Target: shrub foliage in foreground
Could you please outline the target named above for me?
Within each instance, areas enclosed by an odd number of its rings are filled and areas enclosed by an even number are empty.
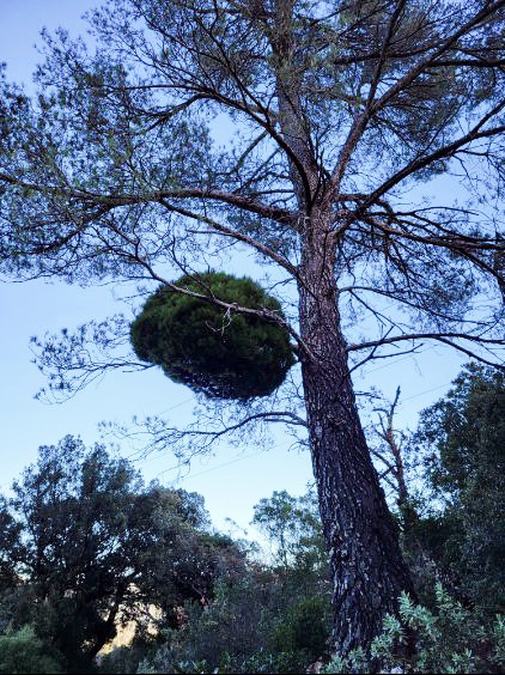
[[[37,673],[58,673],[63,672],[57,652],[37,637],[32,627],[26,625],[20,629],[0,636],[0,673],[18,674]]]
[[[439,583],[435,588],[436,605],[433,611],[423,606],[414,604],[405,594],[401,598],[398,618],[389,616],[385,619],[383,633],[372,642],[369,656],[361,649],[355,650],[346,658],[336,657],[323,669],[323,673],[359,673],[382,672],[423,673],[462,673],[505,672],[505,617],[497,616],[493,624],[484,624],[477,611],[466,609],[446,592]],[[416,653],[409,658],[401,658],[398,648],[407,643],[406,629],[414,632],[416,639]]]
[[[159,648],[142,662],[137,672],[144,673],[187,672],[215,673],[245,673],[264,672],[301,673],[325,651],[331,623],[330,598],[323,596],[306,597],[307,589],[302,589],[297,593],[292,580],[266,570],[252,571],[236,585],[221,585],[212,604],[203,609],[195,604],[187,606],[187,624],[178,631],[172,630],[165,632]]]
[[[166,287],[162,287],[146,301],[142,311],[131,326],[131,340],[137,356],[142,360],[161,366],[167,376],[211,397],[242,399],[268,395],[281,385],[294,361],[293,353],[287,330],[258,316],[228,310],[195,297],[175,292]],[[177,286],[202,295],[213,296],[226,303],[258,310],[265,309],[273,311],[283,319],[280,303],[250,279],[234,277],[223,273],[208,272],[197,277],[184,276],[175,282]]]

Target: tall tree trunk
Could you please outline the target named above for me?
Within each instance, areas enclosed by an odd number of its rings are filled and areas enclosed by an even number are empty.
[[[405,590],[412,592],[409,574],[399,550],[397,529],[390,514],[369,453],[357,410],[347,362],[346,346],[341,332],[338,308],[338,292],[334,271],[335,245],[332,232],[331,198],[324,194],[324,186],[300,98],[300,71],[296,62],[296,37],[294,31],[293,0],[274,0],[274,28],[269,35],[276,64],[278,115],[283,138],[290,151],[289,161],[291,178],[301,214],[302,248],[299,283],[300,304],[299,311],[301,336],[310,353],[302,352],[302,371],[313,466],[318,489],[320,509],[333,574],[334,646],[342,655],[355,647],[366,647],[381,630],[384,614],[396,611],[398,595]]]
[[[397,610],[397,598],[403,590],[412,593],[410,577],[399,549],[397,528],[388,509],[383,491],[371,459],[357,409],[348,367],[345,341],[341,333],[337,286],[334,273],[334,246],[329,243],[328,231],[313,214],[303,243],[300,285],[300,325],[302,337],[312,356],[302,357],[302,371],[314,473],[317,483],[323,529],[329,550],[333,580],[334,646],[341,655],[356,647],[367,647],[375,635],[380,634],[384,615]]]

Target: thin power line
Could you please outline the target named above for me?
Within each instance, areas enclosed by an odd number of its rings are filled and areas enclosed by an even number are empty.
[[[200,471],[195,474],[188,474],[187,478],[195,478],[203,475],[220,469],[238,462],[255,457],[266,452],[265,450],[261,450],[247,455],[241,456],[223,463],[219,465]]]
[[[195,474],[188,474],[185,479],[195,478],[211,472],[219,470],[233,464],[258,456],[267,451],[258,451],[231,460],[197,473]],[[403,405],[405,402],[416,398],[448,386],[452,383],[450,381],[408,397],[404,399],[400,402],[399,406]],[[182,464],[172,467],[161,472],[156,476],[158,476],[186,465],[183,462]]]
[[[160,415],[163,415],[190,402],[194,401],[194,397],[192,396],[188,398],[183,400],[176,404],[156,414]]]
[[[419,397],[425,394],[444,388],[448,386],[453,382],[451,381],[436,386],[436,387],[431,388],[418,393],[403,399],[400,403],[399,405],[403,405],[405,402]]]
[[[383,369],[385,369],[407,360],[425,353],[434,349],[436,345],[432,345],[416,352],[413,352],[404,356],[401,358],[395,358],[394,354],[391,354],[389,358],[395,359],[393,363],[392,361],[367,371],[367,375]]]
[[[189,472],[183,479],[189,479],[198,477],[214,471],[219,470],[228,466],[261,455],[264,451],[258,451],[228,461],[193,474]],[[368,371],[367,375],[377,371],[392,367],[396,364],[420,355],[434,349],[437,345],[432,345],[424,348],[415,353],[409,354],[397,359],[393,362],[382,365]],[[399,407],[408,401],[413,400],[426,394],[443,388],[449,386],[452,382],[447,382],[431,388],[405,398],[399,403]],[[188,403],[195,399],[191,396],[157,414],[163,415]],[[165,474],[187,466],[187,461],[160,471],[156,476],[157,478]],[[182,479],[175,479],[174,481]]]

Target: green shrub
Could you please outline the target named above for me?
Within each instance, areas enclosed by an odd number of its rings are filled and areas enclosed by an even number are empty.
[[[187,617],[186,624],[178,630],[165,631],[162,642],[154,655],[144,659],[139,668],[138,673],[175,672],[232,673],[295,673],[304,672],[310,663],[322,654],[318,649],[323,646],[328,633],[328,627],[321,622],[321,616],[325,616],[324,600],[293,597],[276,575],[250,573],[248,577],[230,585],[221,584],[212,603],[204,609],[193,604],[186,607]]]
[[[373,641],[368,655],[361,649],[353,651],[346,657],[336,657],[324,668],[323,673],[359,673],[382,672],[423,673],[469,673],[502,672],[505,665],[505,618],[498,616],[493,624],[485,624],[477,612],[465,608],[448,594],[438,583],[435,589],[436,612],[414,603],[405,595],[401,596],[399,617],[386,616],[383,633]],[[402,657],[400,648],[407,644],[407,629],[415,635],[415,653],[410,657]]]
[[[167,376],[211,397],[242,399],[268,395],[281,385],[294,361],[288,331],[281,326],[261,318],[226,309],[202,300],[174,291],[167,287],[162,287],[147,300],[131,327],[131,341],[136,354],[142,360],[161,366]],[[208,272],[196,278],[188,276],[181,277],[175,284],[190,291],[205,295],[211,294],[224,302],[254,309],[269,309],[283,319],[280,303],[250,279],[234,277],[223,273]]]
[[[186,624],[179,630],[167,630],[164,634],[164,641],[153,658],[149,658],[143,663],[139,672],[232,672],[246,672],[244,665],[248,658],[257,651],[267,649],[266,636],[268,632],[265,622],[268,611],[264,607],[261,587],[254,579],[242,579],[235,585],[218,584],[213,602],[204,609],[193,603],[186,607]]]
[[[0,673],[27,673],[58,673],[63,672],[57,655],[51,651],[41,639],[37,637],[32,627],[25,626],[19,630],[0,636]]]
[[[330,630],[329,604],[326,597],[308,597],[301,600],[289,608],[284,619],[279,624],[274,632],[274,648],[276,652],[286,651],[293,652],[302,651],[306,653],[308,661],[315,660],[327,651],[327,642]]]

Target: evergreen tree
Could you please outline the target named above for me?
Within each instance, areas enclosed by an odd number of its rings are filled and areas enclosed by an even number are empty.
[[[429,479],[433,492],[433,502],[442,508],[432,509],[433,517],[421,519],[417,526],[418,532],[426,547],[450,577],[460,595],[483,609],[490,615],[505,611],[505,518],[503,510],[503,496],[505,488],[505,377],[503,372],[471,365],[459,375],[448,394],[437,403],[424,411],[415,439],[418,451],[426,458]]]
[[[291,333],[300,363],[306,420],[290,407],[269,406],[229,425],[233,430],[261,419],[307,426],[325,538],[330,552],[334,594],[334,643],[342,653],[367,644],[380,631],[385,613],[397,611],[397,597],[412,586],[398,546],[398,536],[373,467],[355,401],[351,372],[364,362],[414,349],[422,341],[435,341],[490,362],[498,362],[503,341],[502,301],[504,256],[502,225],[490,208],[476,209],[472,190],[483,203],[500,204],[503,187],[504,97],[504,1],[354,0],[339,2],[292,0],[112,0],[90,16],[98,48],[92,51],[63,32],[46,39],[46,60],[37,71],[39,94],[30,102],[20,89],[3,83],[0,107],[0,257],[4,270],[17,276],[61,276],[72,281],[143,278],[189,296],[195,292],[174,283],[165,271],[183,268],[193,276],[231,241],[247,247],[280,270],[296,295],[294,317],[225,301],[201,285],[201,299],[220,308],[224,316],[237,313],[267,320]],[[86,350],[60,350],[55,344],[49,356],[70,358],[70,372],[87,367]],[[215,130],[219,120],[229,132],[229,143],[216,143]],[[432,183],[438,180],[444,196],[432,198]],[[461,182],[470,190],[456,199]],[[103,327],[92,334],[99,339],[105,335]],[[364,340],[355,324],[369,332]]]

